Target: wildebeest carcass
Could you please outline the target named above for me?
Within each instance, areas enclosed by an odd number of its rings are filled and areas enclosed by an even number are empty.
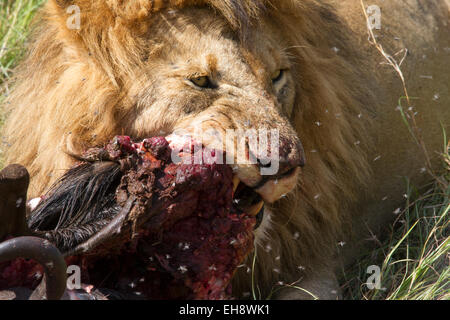
[[[28,290],[28,298],[60,298],[64,291],[61,287],[66,275],[63,264],[80,266],[83,285],[78,292],[66,290],[65,298],[138,299],[222,299],[231,297],[231,279],[237,268],[253,248],[253,230],[262,214],[261,201],[237,186],[230,166],[211,161],[216,151],[201,147],[190,140],[180,148],[174,148],[163,136],[147,139],[134,144],[128,136],[117,136],[104,147],[88,149],[79,159],[79,163],[65,174],[62,178],[41,200],[35,209],[29,213],[25,224],[25,204],[28,175],[21,187],[20,201],[15,190],[13,203],[1,208],[0,218],[15,228],[0,227],[0,240],[13,237],[0,246],[0,289],[4,293],[14,287]],[[40,279],[39,274],[45,274],[41,284],[35,289]],[[11,203],[4,195],[0,201]],[[49,270],[56,263],[60,267]],[[33,237],[13,238],[24,235]],[[14,242],[21,242],[16,248]]]

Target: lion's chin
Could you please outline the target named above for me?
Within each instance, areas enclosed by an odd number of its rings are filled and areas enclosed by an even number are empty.
[[[235,189],[245,184],[248,193],[254,193],[253,198],[258,198],[267,203],[272,203],[284,197],[296,187],[301,170],[300,166],[291,170],[277,178],[266,178],[256,177],[250,174],[250,172],[246,170],[238,172],[234,179]],[[256,182],[259,178],[260,182]]]
[[[273,179],[269,180],[261,187],[255,190],[267,203],[272,203],[284,197],[295,188],[296,184],[297,184],[301,169],[299,166],[291,171],[283,177],[279,179]]]

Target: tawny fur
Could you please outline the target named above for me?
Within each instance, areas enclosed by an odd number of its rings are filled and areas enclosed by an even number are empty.
[[[6,154],[6,163],[19,163],[27,167],[32,177],[31,196],[41,195],[74,161],[66,152],[79,153],[89,147],[103,144],[116,134],[129,134],[136,137],[147,134],[142,124],[129,125],[138,101],[138,89],[144,89],[147,79],[141,70],[148,70],[153,56],[158,56],[161,48],[151,41],[155,19],[159,14],[175,8],[203,7],[235,33],[243,48],[251,43],[252,30],[262,25],[282,39],[292,64],[291,69],[296,95],[290,118],[307,152],[307,163],[296,190],[274,205],[271,225],[266,238],[258,244],[256,277],[263,296],[267,296],[277,281],[292,282],[304,275],[301,266],[311,273],[333,255],[333,248],[346,220],[346,215],[358,189],[364,184],[370,171],[363,149],[370,144],[363,131],[370,124],[358,118],[367,119],[373,107],[373,100],[352,65],[363,65],[363,60],[351,53],[350,33],[341,23],[326,1],[257,0],[127,1],[112,0],[102,1],[76,0],[82,14],[81,30],[69,30],[66,26],[66,8],[72,1],[50,0],[40,14],[28,56],[15,73],[14,88],[6,104],[9,114],[3,134],[11,146]],[[250,276],[244,267],[238,271],[235,287],[237,295],[250,289]],[[181,115],[157,113],[153,115],[162,130],[168,129]],[[337,42],[342,51],[338,56],[331,49]],[[252,122],[265,122],[262,115]],[[355,146],[355,141],[361,141],[361,145]]]
[[[82,17],[83,28],[78,32],[65,29],[66,15],[61,7],[50,1],[41,14],[42,23],[36,33],[30,55],[16,74],[17,84],[10,98],[11,113],[4,133],[12,145],[7,154],[7,162],[17,162],[27,166],[33,178],[31,194],[42,194],[73,162],[63,151],[79,152],[89,146],[102,144],[117,133],[126,132],[124,120],[133,104],[127,93],[128,82],[139,77],[136,73],[143,63],[142,56],[152,50],[144,42],[146,32],[151,32],[151,20],[148,16],[163,7],[157,1],[151,6],[149,1],[134,1],[135,5],[120,5],[118,1],[97,2],[95,6],[89,1],[76,1],[82,12],[91,11],[89,19]],[[364,173],[368,171],[364,157],[353,144],[361,135],[362,126],[352,124],[362,108],[355,99],[357,90],[343,87],[338,72],[345,62],[325,51],[332,44],[326,43],[321,52],[319,44],[328,32],[343,43],[347,35],[340,34],[340,28],[330,8],[310,2],[274,2],[266,8],[254,1],[212,1],[207,3],[226,19],[233,29],[239,30],[264,20],[282,24],[279,31],[288,41],[289,51],[299,70],[294,73],[298,92],[292,120],[307,150],[317,150],[317,154],[308,154],[308,168],[303,175],[299,190],[277,205],[274,214],[273,228],[268,237],[272,252],[268,252],[265,242],[258,251],[258,280],[268,285],[264,292],[270,292],[270,286],[278,281],[294,281],[302,275],[297,266],[311,267],[330,253],[330,243],[334,243],[337,232],[341,229],[346,203],[352,199],[353,187],[362,182]],[[240,274],[245,284],[236,285],[243,291],[249,287],[245,271]],[[186,6],[191,2],[203,5],[203,1],[176,1],[175,7]],[[324,126],[319,131],[314,123],[320,119]],[[343,115],[339,122],[333,121],[336,113]],[[281,257],[280,261],[272,260],[277,254]],[[279,268],[283,277],[272,270]],[[148,23],[137,23],[143,19],[148,19]]]

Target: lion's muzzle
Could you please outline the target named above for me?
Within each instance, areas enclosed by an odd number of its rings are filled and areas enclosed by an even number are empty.
[[[244,165],[239,167],[237,175],[242,182],[256,192],[266,202],[271,203],[281,198],[288,193],[293,190],[297,183],[300,172],[306,161],[303,148],[299,139],[295,137],[294,139],[280,138],[279,147],[276,152],[270,151],[264,153],[269,154],[268,158],[261,157],[257,152],[252,153],[257,155],[257,164],[252,166]],[[268,168],[272,168],[269,170],[264,170]]]

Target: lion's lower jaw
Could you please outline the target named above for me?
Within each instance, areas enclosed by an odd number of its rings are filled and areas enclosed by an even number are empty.
[[[268,181],[261,187],[255,190],[266,202],[271,203],[276,201],[285,196],[294,189],[298,181],[299,176],[301,168],[296,168],[292,174],[287,177],[280,179],[273,179]]]
[[[254,230],[255,239],[254,241],[255,247],[260,246],[262,246],[265,241],[266,243],[269,239],[269,231],[271,230],[272,226],[272,215],[273,213],[271,209],[266,206],[265,205],[263,218],[259,226],[256,230]]]

